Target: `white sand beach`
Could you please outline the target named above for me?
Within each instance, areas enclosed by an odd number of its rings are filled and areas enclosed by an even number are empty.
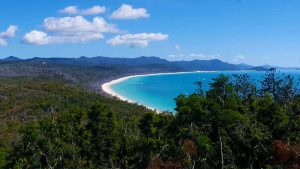
[[[124,77],[117,79],[111,81],[103,84],[101,86],[103,91],[108,94],[115,97],[119,98],[121,100],[126,101],[131,103],[135,103],[134,101],[130,100],[127,98],[125,98],[125,97],[118,94],[114,91],[112,90],[111,86],[115,84],[119,83],[133,77],[136,77],[134,76],[126,76],[128,77]]]
[[[126,101],[130,103],[134,103],[142,105],[138,102],[136,101],[131,100],[115,92],[111,87],[112,86],[115,84],[120,83],[123,81],[127,80],[131,78],[143,76],[155,76],[160,75],[177,74],[185,74],[199,72],[215,72],[213,71],[196,71],[192,72],[181,72],[163,73],[156,73],[150,74],[134,75],[128,76],[113,80],[109,82],[102,84],[101,87],[104,92],[114,97],[116,97],[121,100]],[[143,105],[144,106],[148,108],[149,109],[159,112],[161,112],[161,110],[158,110],[154,108],[150,107],[146,105]]]

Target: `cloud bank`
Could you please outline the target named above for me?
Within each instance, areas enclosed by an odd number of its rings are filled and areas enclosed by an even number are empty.
[[[34,30],[25,34],[23,38],[24,43],[41,45],[57,43],[65,43],[69,42],[74,43],[87,42],[93,40],[101,39],[104,37],[103,33],[112,32],[110,33],[115,33],[119,31],[116,27],[112,24],[107,23],[104,18],[100,17],[94,17],[92,21],[90,21],[81,16],[77,16],[73,17],[69,17],[57,18],[51,17],[44,19],[43,25],[44,31]]]
[[[245,61],[247,58],[247,57],[241,54],[239,54],[231,61],[238,63]]]
[[[170,54],[166,57],[170,60],[174,60],[172,61],[179,60],[188,60],[186,61],[195,60],[208,60],[223,57],[218,54],[207,54],[195,53],[191,53],[189,54]]]
[[[0,46],[7,46],[7,39],[10,38],[14,37],[16,34],[16,32],[18,28],[16,25],[11,25],[5,30],[7,31],[0,32]]]
[[[147,47],[151,41],[162,41],[168,39],[168,35],[160,33],[153,33],[121,34],[124,31],[120,31],[114,24],[109,23],[102,17],[95,17],[91,20],[90,20],[83,16],[90,15],[95,15],[106,12],[106,8],[103,6],[94,6],[90,8],[85,9],[81,9],[76,6],[70,6],[58,11],[61,13],[75,16],[61,17],[51,17],[45,18],[42,24],[42,29],[39,30],[35,29],[31,31],[26,33],[23,37],[22,42],[28,44],[42,45],[62,43],[83,43],[95,40],[104,39],[104,33],[118,33],[121,35],[118,35],[106,41],[106,43],[112,46],[123,45],[134,47]],[[146,18],[150,16],[145,8],[134,8],[130,5],[126,4],[122,4],[120,8],[119,8],[111,14],[109,18],[114,19],[133,19]],[[176,47],[179,51],[180,46],[176,44]]]
[[[94,6],[90,8],[84,9],[80,9],[76,6],[69,6],[64,8],[64,9],[58,11],[61,13],[71,15],[95,15],[99,14],[104,13],[106,12],[106,8],[105,6],[101,6],[98,5]]]
[[[122,4],[122,6],[111,14],[110,18],[113,19],[133,19],[146,18],[150,17],[150,14],[148,14],[146,9],[144,8],[139,8],[135,9],[130,5],[126,4]]]
[[[150,41],[162,41],[168,39],[168,35],[159,33],[140,33],[138,34],[127,34],[115,36],[115,37],[107,41],[106,43],[112,46],[122,45],[126,45],[136,47],[146,47],[148,46]]]

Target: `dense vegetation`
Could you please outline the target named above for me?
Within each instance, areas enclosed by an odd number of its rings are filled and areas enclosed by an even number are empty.
[[[153,57],[142,57],[130,59],[128,58],[117,58],[95,57],[93,58],[81,57],[79,58],[37,58],[22,60],[18,59],[0,60],[0,77],[36,77],[46,79],[62,80],[66,83],[76,85],[95,92],[100,93],[99,87],[103,82],[112,80],[121,77],[129,75],[152,73],[171,72],[182,71],[186,70],[175,65],[162,64],[168,61]]]
[[[247,75],[236,75],[229,77],[222,75],[212,80],[209,91],[203,91],[201,82],[195,83],[198,87],[194,94],[188,96],[180,94],[176,99],[177,106],[175,115],[166,112],[158,114],[137,105],[127,103],[88,92],[75,86],[69,86],[66,82],[41,79],[6,79],[1,79],[0,91],[1,121],[0,167],[5,168],[129,168],[147,168],[151,169],[170,168],[290,168],[299,168],[300,164],[300,98],[297,80],[287,75],[283,75],[273,69],[267,72],[260,88],[257,88]]]
[[[115,117],[123,121],[118,121],[119,129],[117,130],[122,130],[128,127],[127,133],[135,132],[136,121],[147,111],[144,107],[131,104],[114,99],[110,99],[97,94],[91,93],[84,89],[68,84],[68,82],[60,79],[53,79],[41,77],[36,77],[32,78],[26,77],[18,77],[14,78],[0,78],[0,168],[15,168],[16,166],[12,167],[4,166],[8,161],[14,160],[10,157],[7,157],[8,153],[12,153],[12,146],[21,143],[26,136],[24,133],[26,128],[33,132],[37,132],[30,128],[34,126],[38,129],[41,124],[47,122],[45,121],[58,120],[64,118],[69,123],[65,123],[66,126],[72,127],[68,118],[73,111],[74,118],[79,115],[79,111],[85,116],[87,116],[86,111],[90,109],[95,104],[99,103],[103,106],[109,107],[110,111],[116,112]],[[46,167],[35,167],[34,168],[48,168]],[[50,131],[44,131],[49,134],[50,134]],[[74,137],[74,133],[70,133]],[[48,139],[49,135],[44,139]],[[58,146],[62,145],[54,144]]]
[[[0,61],[5,62],[9,61],[22,63],[25,62],[29,63],[36,62],[41,62],[54,64],[74,66],[81,67],[91,67],[106,66],[115,67],[117,66],[122,67],[126,66],[135,71],[138,69],[142,70],[156,69],[157,71],[160,70],[160,72],[171,71],[183,71],[206,70],[243,70],[247,69],[260,70],[267,70],[263,68],[268,66],[266,65],[262,67],[257,67],[245,64],[231,64],[217,59],[207,60],[178,61],[170,61],[157,57],[151,56],[153,57],[148,57],[144,56],[135,58],[114,58],[98,56],[96,57],[90,57],[90,58],[82,56],[78,58],[36,58],[24,60],[19,59],[14,57],[10,57]]]

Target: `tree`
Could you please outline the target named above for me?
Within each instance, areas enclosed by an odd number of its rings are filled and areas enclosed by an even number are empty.
[[[256,86],[251,79],[249,75],[245,74],[233,74],[233,78],[232,82],[235,90],[238,94],[240,96],[245,99],[249,98],[249,97],[257,95],[256,94]]]
[[[202,96],[204,95],[203,84],[204,83],[200,81],[196,81],[198,82],[195,82],[196,87],[197,87],[195,91],[196,91],[196,93]]]
[[[150,161],[152,156],[152,153],[156,146],[156,142],[157,140],[155,136],[157,136],[158,129],[156,126],[159,120],[159,116],[157,114],[151,113],[146,113],[142,118],[140,121],[139,125],[139,129],[140,129],[142,134],[146,137],[146,157],[147,161]]]
[[[114,112],[110,111],[107,107],[100,104],[99,104],[92,106],[92,107],[88,114],[88,120],[87,129],[90,130],[92,135],[91,140],[92,143],[90,151],[92,151],[92,155],[94,164],[98,167],[105,168],[109,167],[110,168],[115,168],[115,159],[118,146],[118,139],[116,133],[116,122],[114,114]]]
[[[218,100],[224,107],[226,100],[227,99],[234,94],[233,86],[230,81],[229,77],[222,74],[217,77],[218,78],[212,78],[213,82],[211,83],[210,84],[211,89],[210,90],[206,92],[208,98],[210,98]]]

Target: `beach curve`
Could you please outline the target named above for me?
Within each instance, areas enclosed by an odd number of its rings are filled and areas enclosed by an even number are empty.
[[[144,74],[136,75],[132,75],[119,78],[108,82],[101,85],[102,90],[107,94],[113,97],[115,97],[123,101],[130,102],[128,103],[133,103],[144,106],[149,109],[157,112],[161,112],[164,110],[159,110],[151,107],[144,104],[139,103],[138,101],[134,101],[127,98],[126,97],[119,94],[112,89],[112,86],[116,84],[120,83],[127,80],[131,78],[145,76],[156,76],[161,75],[178,74],[186,74],[198,72],[215,72],[213,71],[191,71],[189,72],[176,72],[158,73]]]

